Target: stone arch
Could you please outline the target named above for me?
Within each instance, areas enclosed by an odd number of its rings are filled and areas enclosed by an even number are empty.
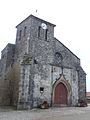
[[[53,84],[53,98],[52,98],[53,100],[52,101],[53,101],[53,105],[55,105],[55,97],[56,95],[55,94],[56,94],[56,89],[58,89],[59,88],[60,91],[60,88],[59,87],[62,86],[63,89],[63,91],[60,92],[66,91],[66,96],[65,96],[67,100],[67,104],[65,104],[69,106],[71,102],[71,86],[68,82],[64,77],[62,74],[61,78],[58,79],[57,81],[55,81],[55,83]],[[58,106],[62,106],[59,103]],[[58,92],[57,94],[59,94]],[[57,87],[58,87],[58,88]],[[62,93],[63,94],[63,93]],[[64,94],[65,94],[65,93]]]

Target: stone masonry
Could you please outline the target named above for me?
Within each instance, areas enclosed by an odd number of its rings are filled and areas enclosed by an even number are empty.
[[[31,109],[35,107],[37,107],[43,104],[43,102],[47,102],[49,106],[75,106],[77,105],[79,100],[87,101],[86,100],[86,74],[82,68],[80,64],[80,59],[73,53],[64,45],[57,39],[54,36],[54,29],[55,25],[51,23],[36,17],[32,15],[28,17],[19,24],[16,26],[17,30],[16,41],[15,45],[11,44],[8,44],[2,52],[2,54],[0,62],[0,104],[3,105],[12,105],[17,106],[17,109]]]

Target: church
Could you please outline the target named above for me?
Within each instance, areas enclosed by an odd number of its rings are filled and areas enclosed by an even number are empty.
[[[86,101],[86,74],[81,66],[80,62],[80,58],[79,58],[62,43],[56,38],[54,36],[54,28],[56,25],[39,18],[33,15],[30,15],[24,20],[16,26],[17,31],[16,36],[16,40],[15,44],[8,43],[6,47],[1,51],[0,68],[0,105],[12,105],[17,107],[17,109],[31,109],[39,106],[45,102],[47,102],[49,106],[77,106],[80,100]]]

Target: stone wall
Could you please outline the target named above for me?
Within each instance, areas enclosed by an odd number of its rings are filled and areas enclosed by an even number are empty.
[[[11,91],[12,84],[10,85],[12,78],[11,80],[12,76],[11,78],[12,74],[12,69],[14,62],[15,47],[16,46],[12,44],[8,44],[2,51],[1,59],[0,66],[0,90],[1,92],[0,97],[1,99],[0,104],[5,105],[10,105],[11,104],[11,100],[12,96],[11,95],[12,89]]]
[[[77,68],[78,74],[78,79],[79,89],[78,87],[79,93],[79,100],[80,100],[86,101],[86,74],[81,67],[79,67]]]
[[[1,84],[0,90],[1,94],[0,101],[2,104],[2,101],[9,105],[9,104],[16,105],[18,109],[26,109],[36,107],[42,103],[44,101],[48,101],[49,105],[51,105],[53,96],[53,87],[55,83],[56,82],[60,80],[61,80],[61,76],[63,76],[62,80],[68,84],[68,94],[69,94],[68,98],[69,102],[68,102],[71,107],[71,105],[75,106],[78,102],[78,99],[85,99],[86,85],[86,75],[82,68],[80,66],[80,59],[74,54],[64,45],[58,40],[54,37],[54,29],[55,25],[31,15],[23,21],[18,25],[15,27],[17,28],[16,43],[15,45],[9,44],[8,44],[2,52],[2,57],[0,61],[0,86]],[[46,23],[47,29],[43,29],[41,26],[42,23]]]
[[[32,66],[33,66],[30,74],[32,73],[31,78],[33,79],[31,79],[33,83],[30,87],[33,89],[33,94],[32,96],[33,98],[32,103],[33,101],[33,106],[36,107],[39,103],[40,105],[40,101],[46,99],[49,103],[49,105],[51,101],[52,87],[52,86],[54,83],[55,82],[60,78],[60,74],[62,74],[66,77],[65,78],[69,83],[71,87],[71,103],[72,105],[76,105],[78,101],[78,74],[76,68],[78,66],[80,66],[80,59],[74,54],[65,46],[55,38],[54,37],[54,25],[48,23],[42,20],[35,18],[31,17],[31,19],[27,19],[23,24],[23,22],[17,27],[20,31],[20,26],[23,30],[26,24],[27,26],[28,24],[28,20],[31,25],[29,25],[30,29],[27,29],[27,37],[29,34],[29,44],[28,55],[32,57],[33,62]],[[38,27],[41,26],[41,23],[44,22],[47,24],[48,32],[47,36],[47,40],[46,40],[42,37],[38,37]],[[20,54],[20,55],[26,51],[23,51],[23,50],[25,46],[23,45],[20,46],[23,48],[21,48],[23,52],[21,53]],[[55,57],[56,53],[59,53],[59,59]],[[44,92],[42,93],[44,94],[40,93],[40,88],[43,88]],[[23,36],[21,42],[23,43]],[[60,59],[62,60],[58,62],[57,59],[60,60]],[[53,83],[52,85],[52,77],[53,79]],[[53,74],[52,71],[52,66],[53,68]],[[20,49],[18,46],[18,51]],[[26,39],[24,42],[27,41]],[[42,34],[44,34],[43,31]],[[18,45],[18,43],[16,44]],[[27,48],[27,45],[26,46]]]

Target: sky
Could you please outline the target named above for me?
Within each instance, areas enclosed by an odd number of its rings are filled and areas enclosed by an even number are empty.
[[[90,91],[90,76],[89,72],[90,64],[90,53],[89,55],[90,47],[89,43],[90,39],[90,0],[1,0],[0,3],[0,51],[2,51],[5,46],[9,43],[15,43],[16,35],[16,25],[18,24],[27,17],[31,14],[32,14],[40,18],[52,23],[56,25],[55,30],[54,36],[59,40],[66,46],[75,54],[81,59],[81,65],[86,73],[87,75],[86,80],[87,78],[86,84],[87,82],[87,91]],[[36,11],[37,9],[37,13]]]

